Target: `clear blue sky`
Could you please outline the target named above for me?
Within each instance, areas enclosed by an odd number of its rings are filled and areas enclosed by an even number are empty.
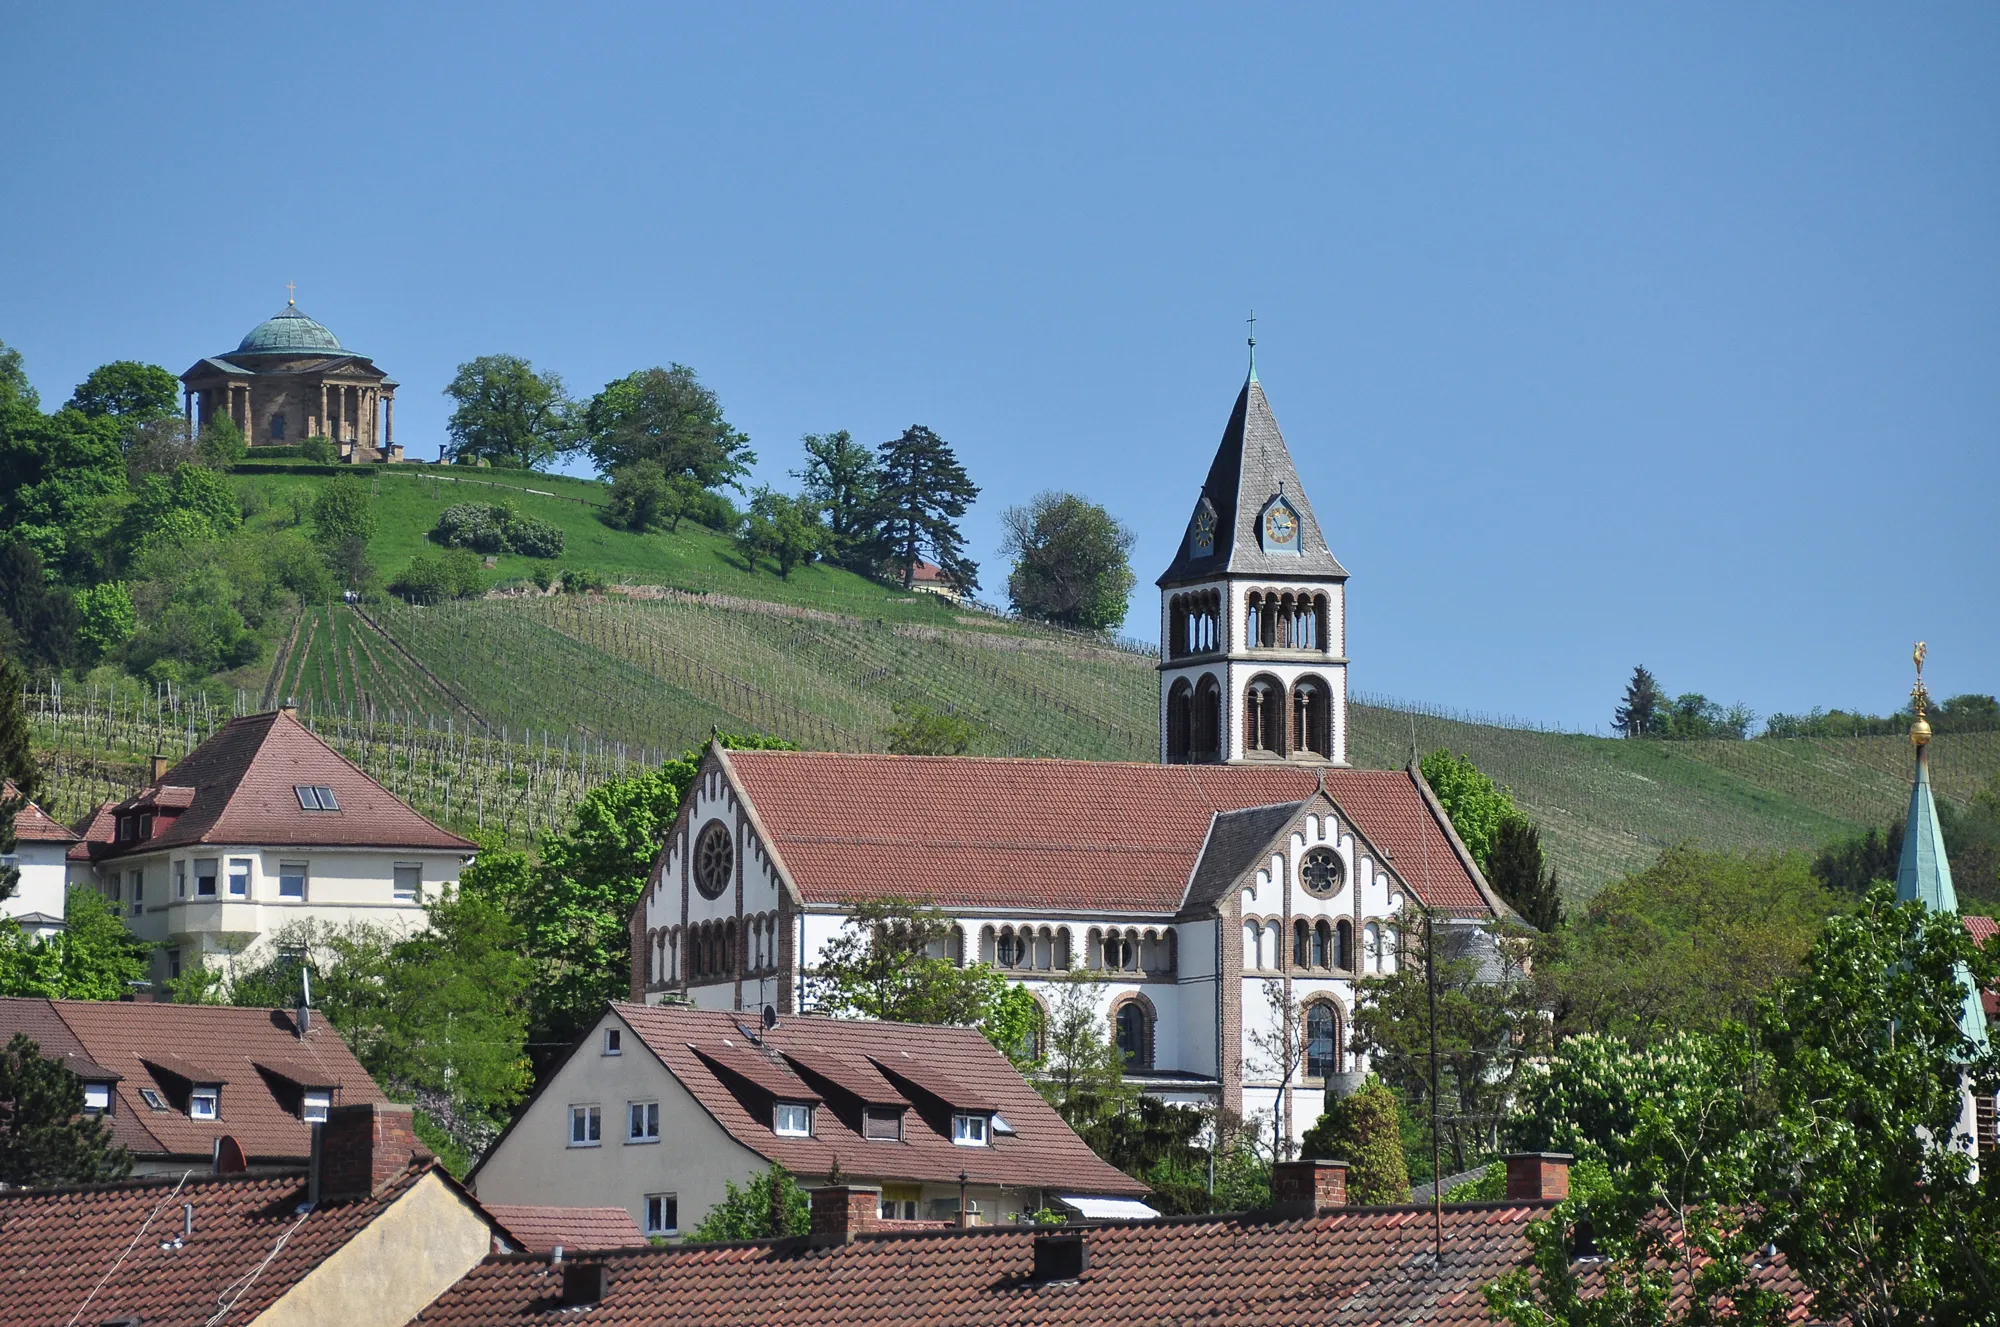
[[[182,370],[281,307],[289,279],[303,307],[398,378],[397,437],[434,456],[454,364],[483,352],[519,352],[586,393],[636,367],[694,365],[782,484],[804,432],[844,428],[873,443],[923,421],[950,440],[985,491],[969,526],[990,597],[1000,596],[999,512],[1049,486],[1101,500],[1138,533],[1133,631],[1155,632],[1153,578],[1169,559],[1243,373],[1244,315],[1256,308],[1261,375],[1350,585],[1355,688],[1587,726],[1603,725],[1634,662],[1669,686],[1768,711],[1900,703],[1912,639],[1928,637],[1936,691],[2000,689],[2000,9],[1989,4],[1252,7],[474,6],[320,7],[7,6],[0,14],[0,331],[52,404],[98,362],[131,356]]]

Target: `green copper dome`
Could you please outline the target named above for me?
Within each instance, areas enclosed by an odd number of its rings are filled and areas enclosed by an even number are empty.
[[[346,353],[337,339],[329,330],[306,315],[293,304],[288,304],[282,311],[251,330],[242,340],[234,354],[289,353]]]

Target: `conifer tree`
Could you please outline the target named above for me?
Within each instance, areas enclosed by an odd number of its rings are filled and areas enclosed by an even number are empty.
[[[885,533],[907,589],[914,585],[915,565],[928,555],[958,589],[969,592],[978,589],[978,565],[965,556],[963,537],[957,523],[980,493],[960,464],[949,444],[926,426],[914,425],[897,438],[878,447],[879,494]]]
[[[1636,666],[1626,689],[1623,702],[1614,713],[1614,727],[1629,739],[1655,733],[1660,725],[1665,698],[1654,676],[1644,666]]]
[[[89,1183],[121,1178],[130,1173],[133,1164],[129,1152],[112,1142],[104,1118],[85,1115],[83,1085],[61,1061],[43,1056],[37,1043],[18,1032],[0,1052],[0,1185],[23,1187]]]
[[[1524,818],[1516,817],[1503,821],[1495,833],[1485,872],[1495,891],[1531,925],[1544,932],[1554,930],[1561,922],[1561,907],[1556,874],[1546,868],[1537,826]]]

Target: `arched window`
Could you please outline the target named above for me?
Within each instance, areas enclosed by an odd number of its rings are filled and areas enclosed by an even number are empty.
[[[1188,682],[1183,679],[1175,682],[1170,689],[1167,702],[1167,763],[1189,763],[1194,713],[1193,691]]]
[[[1245,746],[1248,751],[1282,755],[1284,751],[1283,735],[1285,700],[1285,688],[1277,679],[1268,675],[1259,675],[1249,681],[1246,689]]]
[[[1145,1070],[1152,1068],[1153,1050],[1153,1022],[1149,1008],[1137,1000],[1130,1000],[1120,1005],[1114,1015],[1116,1044],[1127,1070]]]
[[[1352,971],[1354,967],[1353,958],[1353,927],[1351,921],[1342,918],[1335,929],[1335,946],[1332,965],[1343,970]]]
[[[1068,970],[1072,963],[1070,932],[1067,927],[1058,927],[1054,935],[1054,967],[1059,970]]]
[[[1306,1077],[1322,1079],[1340,1071],[1342,1051],[1338,1017],[1330,1005],[1322,1002],[1309,1005],[1306,1014]]]
[[[1281,966],[1282,953],[1280,928],[1278,920],[1270,920],[1265,925],[1265,937],[1264,955],[1267,960],[1265,966],[1270,969],[1275,969]]]
[[[1213,675],[1206,675],[1196,684],[1191,724],[1190,760],[1216,762],[1221,759],[1222,700],[1220,687]]]
[[[1252,592],[1247,601],[1245,636],[1245,648],[1255,649],[1263,644],[1262,631],[1265,614],[1262,594]]]
[[[1316,968],[1326,968],[1330,965],[1332,942],[1332,931],[1327,922],[1321,920],[1315,924],[1313,931],[1312,958],[1312,966]]]
[[[1293,968],[1305,968],[1311,966],[1311,931],[1307,922],[1300,918],[1294,924],[1292,964]]]
[[[1254,971],[1262,969],[1264,965],[1261,951],[1262,931],[1261,924],[1254,919],[1243,923],[1243,965],[1246,970]]]
[[[1015,935],[1011,928],[1003,928],[998,935],[996,949],[996,964],[1003,969],[1016,967],[1019,956]]]
[[[1310,752],[1328,759],[1332,758],[1330,693],[1326,684],[1317,677],[1307,676],[1296,681],[1292,689],[1291,722],[1291,750],[1301,752]]]

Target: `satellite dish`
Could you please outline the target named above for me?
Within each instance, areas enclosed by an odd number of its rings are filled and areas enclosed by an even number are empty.
[[[762,1016],[762,1025],[767,1032],[775,1028],[778,1023],[778,1015],[773,1005],[767,1004],[763,1007]]]

